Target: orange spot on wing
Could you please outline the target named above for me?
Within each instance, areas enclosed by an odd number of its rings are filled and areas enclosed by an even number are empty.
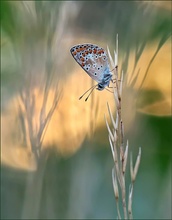
[[[84,63],[81,64],[83,68],[85,65]]]
[[[97,50],[95,49],[94,48],[93,53],[96,54]]]
[[[75,51],[71,54],[76,55],[78,53]]]
[[[100,50],[99,50],[98,54],[99,52],[99,54],[104,53],[104,50],[102,49]]]
[[[79,59],[82,61],[83,63],[85,59],[83,57]]]

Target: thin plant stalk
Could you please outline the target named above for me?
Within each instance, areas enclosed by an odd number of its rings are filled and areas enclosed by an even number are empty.
[[[136,162],[134,168],[132,158],[130,158],[130,168],[131,182],[129,190],[129,196],[126,195],[126,180],[125,175],[127,167],[127,163],[129,148],[128,139],[125,147],[124,140],[124,127],[122,117],[122,93],[123,75],[122,71],[120,78],[118,71],[118,34],[116,40],[116,51],[114,51],[114,55],[115,59],[113,60],[110,53],[107,47],[109,57],[110,57],[111,64],[114,70],[114,77],[115,77],[113,85],[114,99],[116,106],[116,115],[114,119],[111,109],[108,103],[107,105],[108,111],[111,122],[113,128],[111,129],[105,115],[105,120],[109,136],[109,141],[114,162],[114,166],[112,170],[112,180],[116,202],[117,213],[118,219],[133,219],[132,207],[133,195],[134,184],[140,163],[141,155],[141,149],[140,147]],[[122,205],[123,217],[120,212],[120,204]],[[128,201],[126,200],[128,196]],[[127,205],[128,202],[128,207]]]

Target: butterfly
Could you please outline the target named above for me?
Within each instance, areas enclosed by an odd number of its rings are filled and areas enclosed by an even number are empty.
[[[108,58],[106,53],[104,49],[96,45],[92,44],[81,44],[73,46],[70,50],[70,51],[73,57],[76,61],[86,72],[90,77],[98,83],[85,92],[79,99],[81,99],[90,89],[91,91],[89,95],[90,95],[95,88],[100,91],[104,89],[105,89],[105,87],[109,86],[111,80],[113,82],[112,78],[112,74],[109,68]],[[87,100],[89,96],[88,96],[85,101]]]

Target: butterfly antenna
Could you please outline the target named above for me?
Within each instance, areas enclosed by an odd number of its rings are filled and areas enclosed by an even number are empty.
[[[86,101],[87,101],[89,97],[95,88],[96,87],[92,88],[91,92],[89,94],[85,100]],[[97,86],[97,85],[96,84],[96,86]]]
[[[97,84],[93,86],[85,92],[84,92],[82,96],[79,97],[79,100],[82,99],[82,98],[85,94],[91,90],[91,91],[85,101],[87,101],[87,100],[89,96],[95,88],[97,85]]]

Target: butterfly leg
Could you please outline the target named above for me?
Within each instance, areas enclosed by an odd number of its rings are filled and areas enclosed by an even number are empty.
[[[111,72],[116,69],[116,72],[118,70],[118,66],[116,66],[109,72]]]
[[[116,79],[111,79],[111,81],[113,84],[116,83]],[[108,88],[115,88],[115,86],[109,86],[108,84]]]
[[[105,87],[106,90],[112,93],[114,92],[110,90],[106,88]],[[113,88],[111,87],[107,86],[109,87],[107,88]]]
[[[112,84],[113,83],[116,83],[117,80],[115,79],[111,79]],[[119,82],[121,82],[120,78],[118,81]],[[113,87],[112,86],[112,88],[113,88]]]
[[[114,93],[114,92],[106,88],[105,87],[106,90],[112,93]],[[110,87],[108,84],[108,88],[111,88],[109,89],[114,88],[116,87],[114,86],[115,87]]]

